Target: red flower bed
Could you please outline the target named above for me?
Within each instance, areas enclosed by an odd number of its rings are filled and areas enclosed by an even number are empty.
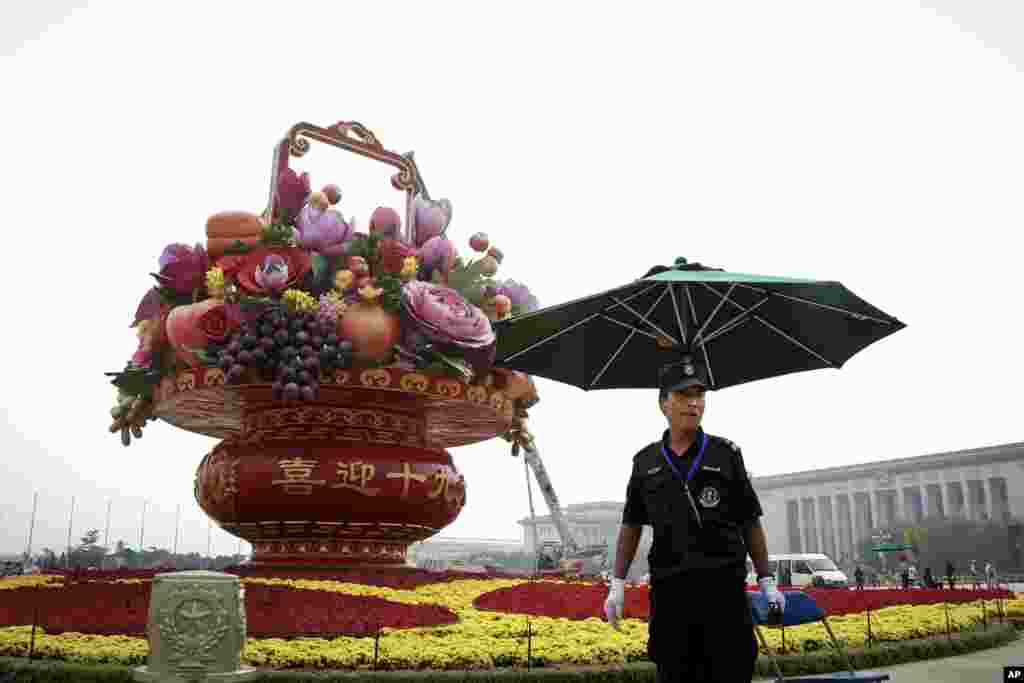
[[[961,603],[979,600],[1012,599],[1014,594],[1006,590],[977,590],[917,589],[910,590],[892,589],[866,590],[860,591],[819,589],[812,588],[803,591],[812,596],[828,616],[835,616],[901,605],[921,605],[947,602],[952,603]]]
[[[260,584],[245,584],[247,629],[249,637],[334,636],[341,635],[360,636],[373,634],[378,627],[407,628],[457,623],[458,618],[450,609],[437,605],[407,605],[372,596],[355,596],[323,591],[303,590]],[[83,581],[70,583],[62,588],[19,588],[0,592],[0,626],[32,624],[34,612],[38,606],[38,623],[49,633],[74,632],[102,634],[145,635],[151,584],[123,584]]]
[[[527,583],[488,592],[478,597],[473,604],[477,609],[539,616],[560,617],[577,620],[603,616],[604,603],[608,593],[607,585],[598,583],[576,584],[543,581]],[[646,586],[638,587],[628,587],[625,593],[624,617],[648,620],[648,591]]]
[[[604,602],[609,588],[602,584],[574,584],[545,582],[523,583],[513,587],[497,589],[479,596],[474,602],[474,607],[485,610],[580,620],[595,617],[602,618]],[[927,590],[870,590],[860,591],[817,589],[805,590],[830,617],[900,605],[932,604],[945,602],[958,603],[980,600],[1009,599],[1014,596],[1009,591]],[[647,586],[627,587],[624,614],[626,618],[649,619]]]

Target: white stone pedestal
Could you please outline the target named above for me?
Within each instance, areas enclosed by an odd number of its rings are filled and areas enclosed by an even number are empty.
[[[244,590],[237,576],[218,572],[202,571],[186,571],[156,575],[153,579],[147,627],[147,634],[150,650],[146,666],[136,668],[133,673],[134,680],[149,683],[177,683],[207,681],[240,681],[253,679],[259,672],[255,669],[241,667],[241,655],[246,637]]]

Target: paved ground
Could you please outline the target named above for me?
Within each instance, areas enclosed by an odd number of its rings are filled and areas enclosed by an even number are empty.
[[[892,683],[1003,683],[1003,667],[1009,665],[1024,665],[1024,637],[1008,645],[970,654],[887,667],[878,670],[889,674]]]
[[[1003,682],[1003,667],[1009,665],[1024,665],[1024,639],[1020,639],[1012,643],[1001,647],[964,655],[895,666],[882,670],[890,674],[893,683],[999,683]]]

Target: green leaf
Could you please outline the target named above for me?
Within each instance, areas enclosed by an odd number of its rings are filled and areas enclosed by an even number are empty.
[[[225,248],[224,253],[226,255],[239,255],[248,253],[254,250],[253,246],[246,244],[240,240],[236,240]]]
[[[321,254],[317,253],[312,256],[311,260],[313,277],[316,281],[320,281],[328,269],[329,265],[327,258]]]
[[[218,363],[218,359],[215,352],[212,352],[207,349],[193,349],[192,351],[199,360],[205,365],[211,367],[215,367]]]
[[[132,396],[151,395],[153,386],[159,383],[164,374],[157,369],[128,366],[125,370],[118,373],[104,373],[115,378],[110,382],[122,392]]]
[[[174,307],[193,303],[191,295],[181,295],[169,288],[165,287],[159,287],[158,290],[162,303],[169,306]]]

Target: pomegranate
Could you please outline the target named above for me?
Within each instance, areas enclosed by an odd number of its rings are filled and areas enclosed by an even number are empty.
[[[166,327],[166,336],[169,343],[174,348],[179,359],[194,368],[198,367],[202,364],[189,349],[203,349],[209,342],[207,336],[199,327],[198,323],[201,316],[212,308],[223,305],[222,301],[211,298],[195,304],[174,307],[167,316]]]
[[[401,339],[401,323],[398,315],[384,310],[378,302],[370,302],[362,301],[348,308],[338,321],[338,337],[351,341],[356,358],[366,361],[381,361],[390,358],[393,346]]]

